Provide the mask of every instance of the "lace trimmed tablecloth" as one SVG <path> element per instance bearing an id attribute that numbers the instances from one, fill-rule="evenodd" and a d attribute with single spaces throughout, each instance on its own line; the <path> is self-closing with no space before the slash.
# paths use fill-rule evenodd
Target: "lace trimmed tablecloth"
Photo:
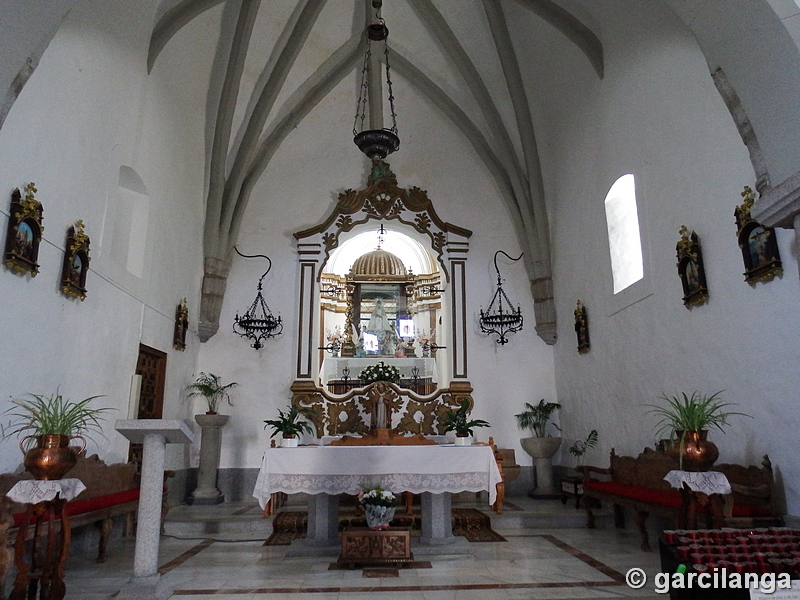
<path id="1" fill-rule="evenodd" d="M 482 445 L 460 447 L 433 445 L 429 446 L 314 446 L 291 448 L 270 448 L 265 452 L 253 494 L 263 508 L 273 492 L 320 494 L 356 494 L 366 487 L 379 485 L 390 492 L 434 493 L 471 491 L 476 492 L 486 490 L 489 494 L 489 504 L 493 504 L 496 498 L 496 486 L 502 479 L 491 447 Z"/>
<path id="2" fill-rule="evenodd" d="M 717 494 L 724 495 L 731 494 L 732 490 L 727 478 L 723 473 L 715 471 L 698 472 L 694 472 L 678 470 L 671 470 L 664 478 L 673 488 L 682 489 L 684 482 L 693 491 L 703 493 L 707 495 Z"/>
<path id="3" fill-rule="evenodd" d="M 69 501 L 73 499 L 87 488 L 77 477 L 57 480 L 19 480 L 5 495 L 14 502 L 34 504 L 45 501 L 53 500 L 58 494 L 64 500 Z"/>

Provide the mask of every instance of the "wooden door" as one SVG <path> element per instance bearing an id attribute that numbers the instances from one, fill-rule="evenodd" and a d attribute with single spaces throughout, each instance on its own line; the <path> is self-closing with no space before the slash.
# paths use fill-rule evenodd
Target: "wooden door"
<path id="1" fill-rule="evenodd" d="M 141 381 L 137 419 L 162 419 L 167 355 L 166 353 L 144 345 L 140 345 L 136 368 L 136 374 L 141 376 Z M 141 466 L 142 444 L 131 444 L 129 452 L 129 462 L 136 463 L 139 470 Z"/>

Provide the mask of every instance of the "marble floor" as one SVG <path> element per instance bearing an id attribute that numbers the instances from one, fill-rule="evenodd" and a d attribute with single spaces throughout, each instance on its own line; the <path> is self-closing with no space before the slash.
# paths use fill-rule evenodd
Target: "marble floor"
<path id="1" fill-rule="evenodd" d="M 333 600 L 337 599 L 438 600 L 665 598 L 664 594 L 656 594 L 652 579 L 659 568 L 658 553 L 639 550 L 639 536 L 633 529 L 617 530 L 611 526 L 589 531 L 581 526 L 582 514 L 569 504 L 565 506 L 557 500 L 534 500 L 514 497 L 502 515 L 492 514 L 492 527 L 508 541 L 469 543 L 469 554 L 415 556 L 419 563 L 408 569 L 336 569 L 335 556 L 286 557 L 287 546 L 264 546 L 262 533 L 225 531 L 224 524 L 214 527 L 219 533 L 206 538 L 187 533 L 162 536 L 159 561 L 163 581 L 173 590 L 172 600 L 196 600 L 209 597 L 222 600 Z M 121 539 L 112 546 L 108 562 L 98 566 L 87 556 L 70 556 L 66 572 L 67 600 L 90 600 L 112 597 L 132 575 L 134 541 Z M 177 507 L 179 519 L 181 509 L 189 516 L 220 511 L 238 520 L 260 517 L 258 507 L 249 503 L 232 503 L 215 507 Z M 640 589 L 632 589 L 625 584 L 626 573 L 633 568 L 644 569 L 649 583 Z"/>

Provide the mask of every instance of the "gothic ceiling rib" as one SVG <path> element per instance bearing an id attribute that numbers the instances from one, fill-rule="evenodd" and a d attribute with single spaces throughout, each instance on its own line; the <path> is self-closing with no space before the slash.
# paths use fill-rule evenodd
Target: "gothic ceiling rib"
<path id="1" fill-rule="evenodd" d="M 363 1 L 364 19 L 356 19 L 349 40 L 335 49 L 276 112 L 274 107 L 288 76 L 328 0 L 299 0 L 267 58 L 255 57 L 265 65 L 254 90 L 241 90 L 245 62 L 252 48 L 253 31 L 261 4 L 261 0 L 177 0 L 164 11 L 152 33 L 147 66 L 151 69 L 161 50 L 182 27 L 207 10 L 226 2 L 216 56 L 221 83 L 218 90 L 210 89 L 208 184 L 204 238 L 207 278 L 215 284 L 204 285 L 201 313 L 201 339 L 207 339 L 216 332 L 230 256 L 252 190 L 287 134 L 348 74 L 357 68 L 363 29 L 356 23 L 372 19 L 371 0 L 355 0 L 357 16 Z M 413 9 L 428 36 L 425 42 L 435 44 L 475 102 L 477 114 L 471 115 L 426 72 L 425 66 L 393 49 L 395 68 L 442 112 L 467 138 L 491 174 L 510 213 L 532 283 L 538 334 L 549 343 L 555 343 L 555 313 L 552 294 L 548 223 L 541 170 L 531 111 L 502 3 L 495 0 L 477 0 L 465 7 L 473 18 L 486 19 L 497 62 L 496 73 L 505 83 L 503 94 L 496 94 L 448 22 L 463 15 L 445 16 L 431 0 L 401 0 Z M 517 0 L 520 4 L 559 30 L 584 53 L 599 76 L 603 76 L 601 44 L 593 33 L 568 12 L 550 0 Z M 247 111 L 234 137 L 235 115 L 240 93 L 250 93 Z M 513 132 L 500 114 L 512 115 Z M 520 153 L 515 149 L 514 138 L 519 140 Z"/>

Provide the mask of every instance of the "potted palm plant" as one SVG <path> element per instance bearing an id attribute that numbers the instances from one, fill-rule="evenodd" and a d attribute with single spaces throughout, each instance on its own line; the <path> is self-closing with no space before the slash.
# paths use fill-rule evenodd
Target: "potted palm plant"
<path id="1" fill-rule="evenodd" d="M 708 471 L 719 456 L 719 452 L 715 444 L 707 440 L 708 430 L 713 427 L 724 433 L 723 426 L 728 425 L 729 418 L 733 416 L 751 416 L 744 413 L 727 410 L 733 403 L 723 401 L 720 397 L 721 390 L 709 396 L 695 391 L 689 396 L 683 393 L 670 397 L 663 394 L 659 397 L 665 401 L 667 405 L 646 405 L 652 409 L 647 412 L 660 418 L 655 427 L 657 435 L 669 434 L 670 443 L 667 452 L 678 459 L 681 470 L 696 471 Z"/>
<path id="2" fill-rule="evenodd" d="M 205 400 L 207 411 L 203 414 L 195 414 L 195 420 L 201 427 L 200 455 L 197 487 L 192 493 L 190 503 L 205 505 L 222 503 L 225 498 L 216 486 L 216 482 L 221 450 L 221 429 L 229 420 L 229 415 L 218 414 L 219 404 L 224 401 L 232 406 L 230 390 L 238 384 L 234 382 L 223 384 L 220 376 L 212 373 L 201 372 L 194 382 L 186 387 L 187 398 L 201 397 Z"/>
<path id="3" fill-rule="evenodd" d="M 554 412 L 562 407 L 558 402 L 546 402 L 543 398 L 536 406 L 526 402 L 524 412 L 515 415 L 518 427 L 523 430 L 529 430 L 534 437 L 522 438 L 520 442 L 523 449 L 533 460 L 535 476 L 535 489 L 528 494 L 532 497 L 543 498 L 556 496 L 556 490 L 553 483 L 552 468 L 552 457 L 558 450 L 562 442 L 562 437 L 551 437 L 547 435 L 547 427 Z M 558 426 L 553 425 L 558 430 Z"/>
<path id="4" fill-rule="evenodd" d="M 301 417 L 311 417 L 316 414 L 311 408 L 299 408 L 292 404 L 286 412 L 279 409 L 279 418 L 264 420 L 265 425 L 264 428 L 273 427 L 273 432 L 271 438 L 280 433 L 282 434 L 281 447 L 296 447 L 298 444 L 297 436 L 302 433 L 314 434 L 309 423 L 305 420 L 301 420 Z"/>
<path id="5" fill-rule="evenodd" d="M 443 416 L 441 422 L 443 432 L 454 431 L 456 436 L 455 441 L 456 445 L 468 445 L 469 437 L 474 435 L 474 428 L 487 427 L 491 426 L 487 421 L 480 419 L 467 420 L 470 402 L 466 399 L 463 399 L 459 408 L 457 411 L 448 410 Z"/>
<path id="6" fill-rule="evenodd" d="M 584 440 L 576 440 L 568 449 L 569 453 L 576 457 L 577 465 L 579 467 L 583 465 L 584 456 L 589 449 L 595 448 L 598 440 L 598 434 L 597 430 L 593 429 L 589 433 Z"/>
<path id="7" fill-rule="evenodd" d="M 86 448 L 86 438 L 91 430 L 102 434 L 100 424 L 103 419 L 102 414 L 112 409 L 108 407 L 91 407 L 92 401 L 103 396 L 92 396 L 76 402 L 64 398 L 58 390 L 50 395 L 29 394 L 30 399 L 12 399 L 13 406 L 5 412 L 12 417 L 12 421 L 1 428 L 3 436 L 28 433 L 20 442 L 20 448 L 25 456 L 24 465 L 37 479 L 48 480 L 60 479 L 76 464 L 78 455 Z M 72 439 L 78 439 L 83 443 L 81 448 L 68 445 Z M 26 449 L 26 443 L 30 440 L 35 440 L 36 444 Z"/>

